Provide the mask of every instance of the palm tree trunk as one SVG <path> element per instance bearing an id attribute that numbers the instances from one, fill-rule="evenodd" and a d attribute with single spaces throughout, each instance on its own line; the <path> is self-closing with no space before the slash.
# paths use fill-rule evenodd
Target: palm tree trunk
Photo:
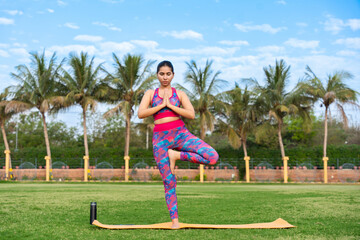
<path id="1" fill-rule="evenodd" d="M 245 157 L 249 156 L 247 154 L 246 139 L 246 133 L 245 135 L 241 137 L 241 141 L 243 148 L 244 153 L 244 157 Z"/>
<path id="2" fill-rule="evenodd" d="M 147 125 L 146 132 L 146 149 L 150 148 L 149 147 L 149 128 Z"/>
<path id="3" fill-rule="evenodd" d="M 10 150 L 6 134 L 5 130 L 4 123 L 5 122 L 1 121 L 1 129 L 3 137 L 4 144 L 5 146 L 5 150 Z M 10 168 L 12 168 L 11 163 L 11 155 L 10 158 Z"/>
<path id="4" fill-rule="evenodd" d="M 83 122 L 84 138 L 84 142 L 85 152 L 85 156 L 89 156 L 88 143 L 87 138 L 87 134 L 86 119 L 86 110 L 87 109 L 83 108 Z"/>
<path id="5" fill-rule="evenodd" d="M 128 115 L 127 113 L 126 120 L 126 130 L 125 141 L 125 145 L 124 156 L 129 156 L 129 152 L 130 136 L 130 125 L 131 113 L 129 113 Z"/>
<path id="6" fill-rule="evenodd" d="M 281 132 L 282 128 L 282 120 L 278 120 L 278 137 L 281 153 L 283 159 L 285 156 L 285 152 L 283 144 Z"/>
<path id="7" fill-rule="evenodd" d="M 204 140 L 205 138 L 206 129 L 205 126 L 205 118 L 203 113 L 200 113 L 200 120 L 201 118 L 200 123 L 200 139 Z"/>
<path id="8" fill-rule="evenodd" d="M 328 109 L 327 105 L 325 108 L 325 113 L 324 128 L 324 138 L 323 153 L 323 157 L 326 157 L 327 153 L 327 143 L 328 127 L 328 123 L 327 119 L 328 117 L 327 115 Z"/>
<path id="9" fill-rule="evenodd" d="M 45 143 L 46 144 L 47 156 L 50 157 L 50 169 L 52 165 L 51 155 L 49 139 L 48 134 L 46 120 L 45 113 L 41 112 L 42 116 L 44 131 Z"/>

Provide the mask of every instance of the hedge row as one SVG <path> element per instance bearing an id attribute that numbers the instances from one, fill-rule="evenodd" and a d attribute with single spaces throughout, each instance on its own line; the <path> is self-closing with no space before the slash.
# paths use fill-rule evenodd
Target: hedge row
<path id="1" fill-rule="evenodd" d="M 289 166 L 306 162 L 311 161 L 313 165 L 322 165 L 322 146 L 310 147 L 312 148 L 300 147 L 288 149 L 285 149 L 286 155 L 290 157 Z M 123 149 L 107 148 L 90 148 L 90 165 L 94 166 L 102 162 L 109 162 L 115 168 L 122 167 L 124 163 L 123 159 L 124 153 Z M 71 168 L 82 167 L 83 162 L 82 159 L 84 151 L 83 147 L 66 148 L 56 147 L 52 147 L 52 159 L 53 163 L 57 161 L 63 162 Z M 24 162 L 30 162 L 38 166 L 45 166 L 44 156 L 47 154 L 45 148 L 24 148 L 17 151 L 12 151 L 11 155 L 13 165 L 17 166 Z M 360 145 L 343 145 L 339 146 L 331 145 L 327 149 L 327 154 L 330 160 L 329 165 L 336 165 L 335 159 L 352 159 L 356 162 L 360 161 Z M 276 149 L 254 147 L 248 149 L 248 154 L 251 158 L 253 164 L 265 160 L 271 161 L 274 166 L 281 166 L 281 157 L 280 150 Z M 242 149 L 237 150 L 230 148 L 224 149 L 217 149 L 221 161 L 218 161 L 223 167 L 229 165 L 236 166 L 239 168 L 243 168 L 243 153 Z M 130 149 L 130 168 L 136 164 L 140 167 L 146 165 L 155 166 L 152 149 Z M 184 168 L 196 168 L 197 165 L 186 162 L 179 162 L 179 167 Z M 5 163 L 1 159 L 0 164 L 1 168 Z"/>

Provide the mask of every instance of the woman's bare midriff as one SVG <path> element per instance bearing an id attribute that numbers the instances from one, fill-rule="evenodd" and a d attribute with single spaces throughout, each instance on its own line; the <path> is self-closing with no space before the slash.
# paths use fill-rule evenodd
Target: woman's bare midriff
<path id="1" fill-rule="evenodd" d="M 166 117 L 164 118 L 159 119 L 155 121 L 154 120 L 154 124 L 161 124 L 170 122 L 175 121 L 181 118 L 177 117 Z"/>

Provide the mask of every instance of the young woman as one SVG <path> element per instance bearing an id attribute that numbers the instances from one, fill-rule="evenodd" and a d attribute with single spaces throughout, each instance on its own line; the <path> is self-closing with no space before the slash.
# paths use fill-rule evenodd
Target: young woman
<path id="1" fill-rule="evenodd" d="M 139 107 L 138 118 L 145 118 L 153 115 L 155 125 L 153 135 L 153 151 L 156 162 L 163 180 L 165 191 L 165 198 L 172 222 L 172 228 L 179 228 L 177 199 L 176 192 L 176 179 L 174 175 L 175 162 L 178 160 L 187 161 L 200 164 L 215 164 L 218 159 L 218 154 L 213 148 L 203 141 L 190 133 L 186 128 L 180 117 L 194 119 L 195 113 L 192 105 L 187 96 L 184 92 L 171 87 L 171 82 L 174 77 L 174 72 L 173 65 L 168 61 L 164 61 L 158 64 L 157 71 L 157 77 L 160 83 L 160 87 L 155 90 L 148 90 L 144 95 Z"/>

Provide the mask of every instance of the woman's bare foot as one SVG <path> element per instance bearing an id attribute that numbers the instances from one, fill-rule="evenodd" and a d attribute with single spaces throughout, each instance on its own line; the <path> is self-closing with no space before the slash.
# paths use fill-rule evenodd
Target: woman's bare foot
<path id="1" fill-rule="evenodd" d="M 170 149 L 169 148 L 168 152 L 170 164 L 170 168 L 173 175 L 175 172 L 175 165 L 176 161 L 180 159 L 180 152 Z"/>
<path id="2" fill-rule="evenodd" d="M 172 227 L 170 228 L 175 229 L 179 229 L 180 228 L 180 224 L 179 223 L 178 218 L 174 219 L 172 221 Z"/>

